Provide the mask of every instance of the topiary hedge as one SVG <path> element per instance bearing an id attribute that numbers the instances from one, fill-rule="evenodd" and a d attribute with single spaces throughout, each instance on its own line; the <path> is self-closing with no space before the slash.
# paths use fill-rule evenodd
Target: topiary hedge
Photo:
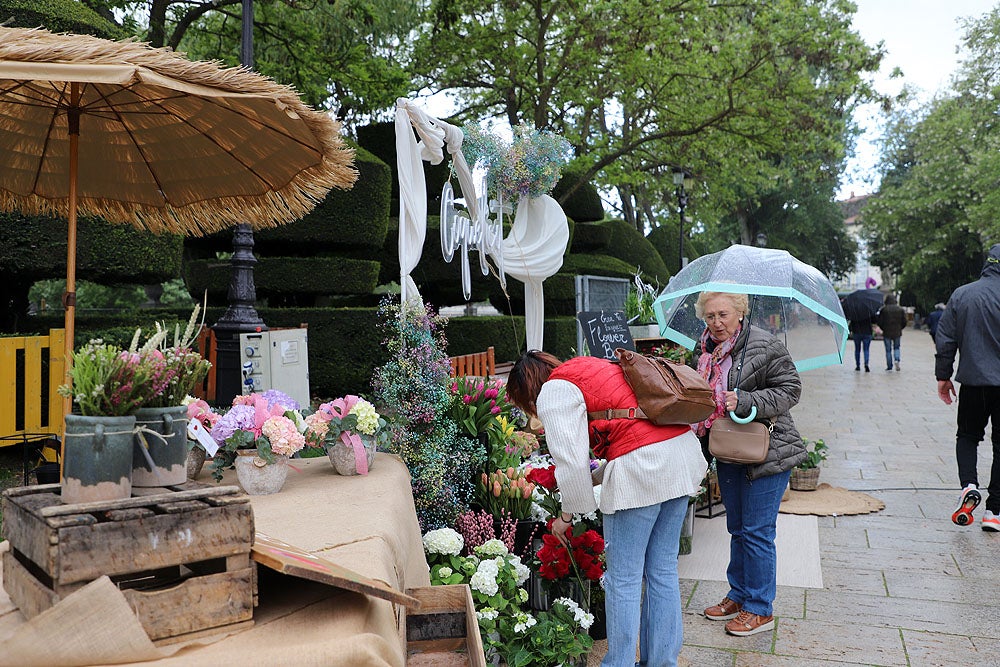
<path id="1" fill-rule="evenodd" d="M 291 294 L 313 297 L 319 295 L 340 294 L 344 295 L 369 294 L 376 287 L 379 265 L 376 261 L 338 257 L 258 257 L 254 272 L 254 280 L 258 297 L 265 298 L 272 296 Z M 211 302 L 226 301 L 231 274 L 230 260 L 214 260 L 190 260 L 185 263 L 185 283 L 191 295 L 201 295 L 207 288 Z"/>
<path id="2" fill-rule="evenodd" d="M 567 216 L 578 222 L 591 222 L 603 220 L 605 213 L 600 195 L 595 186 L 589 182 L 585 182 L 577 187 L 572 194 L 565 196 L 566 192 L 577 184 L 581 178 L 582 170 L 570 168 L 564 172 L 560 180 L 553 189 L 551 196 L 559 202 Z"/>
<path id="3" fill-rule="evenodd" d="M 391 169 L 390 215 L 399 216 L 399 198 L 395 130 L 395 122 L 382 122 L 357 127 L 357 143 L 386 163 Z M 440 204 L 441 191 L 450 173 L 450 157 L 445 150 L 443 161 L 436 166 L 427 161 L 423 161 L 423 171 L 425 180 L 426 194 L 429 210 L 436 211 Z"/>
<path id="4" fill-rule="evenodd" d="M 355 150 L 355 165 L 360 175 L 351 190 L 333 189 L 317 207 L 301 219 L 275 228 L 255 232 L 256 252 L 263 256 L 282 254 L 291 249 L 298 255 L 314 254 L 320 250 L 362 249 L 370 253 L 383 247 L 388 232 L 390 195 L 392 183 L 392 171 L 386 163 L 368 151 L 348 141 Z"/>
<path id="5" fill-rule="evenodd" d="M 610 227 L 602 224 L 592 223 L 580 223 L 575 226 L 575 231 L 570 248 L 571 252 L 575 254 L 594 253 L 600 252 L 605 250 L 610 242 L 612 234 Z"/>
<path id="6" fill-rule="evenodd" d="M 588 254 L 584 255 L 567 255 L 559 272 L 544 281 L 543 285 L 546 319 L 550 316 L 576 316 L 576 293 L 575 276 L 580 275 L 593 275 L 626 278 L 631 278 L 635 272 L 635 267 L 615 257 Z M 507 290 L 509 301 L 497 284 L 490 290 L 490 303 L 500 312 L 524 315 L 524 284 L 508 276 L 507 281 Z"/>
<path id="7" fill-rule="evenodd" d="M 55 33 L 69 32 L 79 34 L 87 34 L 110 39 L 123 39 L 130 36 L 123 28 L 104 18 L 81 2 L 70 0 L 0 0 L 0 20 L 9 27 L 35 28 L 41 26 Z"/>
<path id="8" fill-rule="evenodd" d="M 609 228 L 611 232 L 611 237 L 606 250 L 607 254 L 618 258 L 639 268 L 647 282 L 658 282 L 661 286 L 666 284 L 671 274 L 656 248 L 647 240 L 643 234 L 627 223 L 621 220 L 608 220 L 599 224 Z"/>

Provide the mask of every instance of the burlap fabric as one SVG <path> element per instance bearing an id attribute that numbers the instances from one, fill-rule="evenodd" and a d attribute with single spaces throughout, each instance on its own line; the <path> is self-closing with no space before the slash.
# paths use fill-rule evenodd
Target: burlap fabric
<path id="1" fill-rule="evenodd" d="M 124 598 L 109 580 L 99 580 L 28 623 L 0 590 L 0 665 L 67 667 L 74 665 L 138 664 L 176 667 L 229 665 L 403 666 L 406 660 L 402 609 L 390 602 L 261 570 L 259 585 L 260 606 L 254 610 L 254 628 L 185 645 L 157 648 L 149 642 Z M 292 461 L 295 467 L 279 494 L 251 497 L 257 530 L 320 555 L 332 561 L 401 590 L 430 584 L 406 468 L 396 457 L 378 454 L 369 476 L 336 476 L 327 458 Z M 223 483 L 235 483 L 228 475 Z"/>

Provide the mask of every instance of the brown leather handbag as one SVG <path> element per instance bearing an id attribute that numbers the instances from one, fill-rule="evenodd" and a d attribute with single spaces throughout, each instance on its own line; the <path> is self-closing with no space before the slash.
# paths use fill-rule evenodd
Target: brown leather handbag
<path id="1" fill-rule="evenodd" d="M 645 418 L 659 425 L 696 423 L 705 419 L 715 411 L 715 404 L 711 388 L 697 371 L 683 364 L 675 363 L 659 357 L 653 357 L 622 348 L 617 348 L 616 353 L 626 380 L 636 395 L 638 408 L 598 411 L 588 413 L 588 419 Z"/>
<path id="2" fill-rule="evenodd" d="M 725 416 L 721 416 L 714 421 L 709 430 L 709 452 L 717 459 L 728 463 L 747 464 L 760 464 L 766 459 L 769 447 L 769 440 L 774 424 L 773 419 L 767 422 L 753 421 L 746 424 L 740 424 Z"/>

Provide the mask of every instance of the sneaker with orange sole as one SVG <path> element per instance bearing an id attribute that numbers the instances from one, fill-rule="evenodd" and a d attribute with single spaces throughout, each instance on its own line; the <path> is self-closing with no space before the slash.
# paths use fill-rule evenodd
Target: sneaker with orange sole
<path id="1" fill-rule="evenodd" d="M 741 605 L 725 596 L 718 605 L 714 605 L 705 609 L 704 612 L 705 617 L 711 620 L 722 621 L 727 621 L 736 617 L 740 611 Z"/>
<path id="2" fill-rule="evenodd" d="M 774 619 L 772 615 L 762 616 L 743 610 L 741 610 L 736 617 L 728 622 L 725 627 L 725 631 L 729 634 L 736 636 L 747 636 L 773 629 L 774 625 Z"/>
<path id="3" fill-rule="evenodd" d="M 991 511 L 987 509 L 981 521 L 981 526 L 983 531 L 996 532 L 1000 532 L 1000 518 Z"/>
<path id="4" fill-rule="evenodd" d="M 974 521 L 973 512 L 976 507 L 981 503 L 982 496 L 975 484 L 970 484 L 964 488 L 960 497 L 960 502 L 958 507 L 952 515 L 952 520 L 956 525 L 963 526 L 971 525 Z"/>

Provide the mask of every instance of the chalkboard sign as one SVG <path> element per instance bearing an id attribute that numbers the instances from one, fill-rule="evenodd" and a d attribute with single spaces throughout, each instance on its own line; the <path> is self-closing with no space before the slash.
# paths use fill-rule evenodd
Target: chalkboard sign
<path id="1" fill-rule="evenodd" d="M 599 357 L 607 359 L 615 359 L 614 349 L 621 347 L 630 350 L 635 350 L 634 344 L 624 312 L 620 310 L 603 311 L 584 311 L 577 314 L 577 318 L 581 325 L 591 356 Z"/>

